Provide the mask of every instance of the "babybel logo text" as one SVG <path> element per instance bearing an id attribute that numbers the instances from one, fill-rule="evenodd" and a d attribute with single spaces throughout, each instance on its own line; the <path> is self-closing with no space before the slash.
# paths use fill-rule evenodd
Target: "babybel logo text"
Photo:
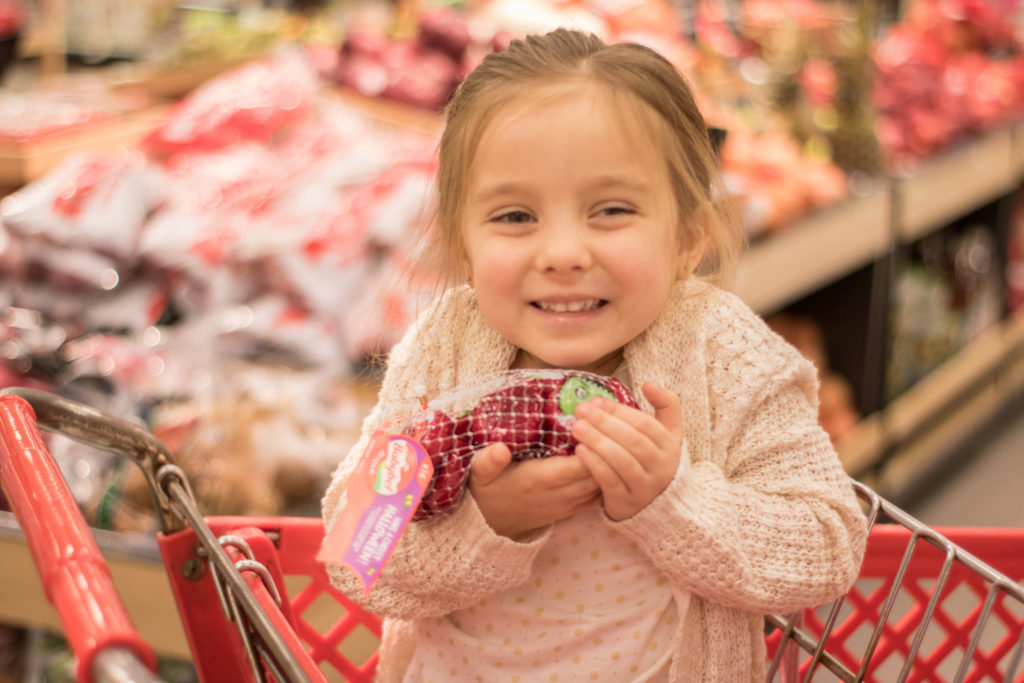
<path id="1" fill-rule="evenodd" d="M 390 440 L 386 454 L 379 466 L 376 489 L 380 495 L 391 495 L 396 493 L 406 485 L 412 472 L 412 466 L 416 460 L 415 455 L 409 443 L 403 439 Z"/>

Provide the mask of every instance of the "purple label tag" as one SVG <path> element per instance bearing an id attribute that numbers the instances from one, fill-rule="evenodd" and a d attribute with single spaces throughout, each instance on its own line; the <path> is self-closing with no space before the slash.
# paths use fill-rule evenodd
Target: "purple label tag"
<path id="1" fill-rule="evenodd" d="M 424 494 L 433 474 L 430 457 L 418 442 L 407 436 L 379 432 L 373 435 L 346 486 L 345 505 L 321 548 L 318 559 L 329 562 L 341 562 L 357 574 L 367 594 L 383 569 Z"/>

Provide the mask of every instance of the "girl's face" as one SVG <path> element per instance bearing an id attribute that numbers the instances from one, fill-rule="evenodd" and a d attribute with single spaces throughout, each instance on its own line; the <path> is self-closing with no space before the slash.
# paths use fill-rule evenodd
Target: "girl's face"
<path id="1" fill-rule="evenodd" d="M 516 366 L 571 368 L 611 375 L 621 362 L 623 347 L 647 328 L 658 315 L 687 260 L 665 157 L 644 133 L 622 125 L 627 118 L 616 114 L 609 97 L 593 85 L 550 90 L 540 104 L 516 104 L 501 111 L 488 125 L 479 142 L 468 181 L 462 228 L 472 283 L 484 316 L 503 336 L 521 349 Z"/>

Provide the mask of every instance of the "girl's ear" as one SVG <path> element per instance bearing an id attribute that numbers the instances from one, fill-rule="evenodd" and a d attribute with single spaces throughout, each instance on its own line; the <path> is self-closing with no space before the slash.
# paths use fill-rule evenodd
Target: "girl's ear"
<path id="1" fill-rule="evenodd" d="M 678 280 L 684 280 L 690 277 L 700 263 L 704 252 L 704 240 L 700 239 L 693 243 L 688 240 L 680 244 L 680 258 L 678 262 L 676 274 Z"/>
<path id="2" fill-rule="evenodd" d="M 680 226 L 679 255 L 676 273 L 678 280 L 684 280 L 690 277 L 697 268 L 703 258 L 707 244 L 707 221 L 703 210 L 699 210 Z"/>
<path id="3" fill-rule="evenodd" d="M 464 250 L 461 250 L 458 258 L 457 271 L 457 275 L 460 282 L 464 280 L 471 288 L 473 285 L 473 274 L 472 265 Z"/>

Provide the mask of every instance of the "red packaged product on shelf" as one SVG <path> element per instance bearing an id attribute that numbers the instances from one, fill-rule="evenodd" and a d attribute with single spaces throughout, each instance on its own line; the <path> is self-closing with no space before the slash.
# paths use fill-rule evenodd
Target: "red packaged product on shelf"
<path id="1" fill-rule="evenodd" d="M 190 150 L 215 150 L 246 141 L 266 143 L 285 127 L 302 120 L 311 110 L 317 85 L 317 77 L 311 65 L 299 57 L 251 62 L 206 83 L 177 103 L 166 121 L 143 141 L 143 146 L 151 152 L 168 154 Z"/>

